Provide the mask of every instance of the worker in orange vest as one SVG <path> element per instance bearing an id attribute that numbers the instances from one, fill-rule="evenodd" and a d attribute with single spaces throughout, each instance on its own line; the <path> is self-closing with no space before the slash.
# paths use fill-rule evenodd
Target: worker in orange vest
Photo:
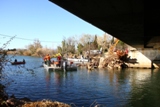
<path id="1" fill-rule="evenodd" d="M 46 56 L 45 55 L 43 59 L 45 64 L 46 64 L 47 58 L 46 60 Z"/>
<path id="2" fill-rule="evenodd" d="M 61 56 L 59 55 L 57 57 L 58 65 L 60 68 L 61 64 Z"/>
<path id="3" fill-rule="evenodd" d="M 46 56 L 46 61 L 48 66 L 50 66 L 51 61 L 50 60 L 50 55 L 48 53 Z"/>

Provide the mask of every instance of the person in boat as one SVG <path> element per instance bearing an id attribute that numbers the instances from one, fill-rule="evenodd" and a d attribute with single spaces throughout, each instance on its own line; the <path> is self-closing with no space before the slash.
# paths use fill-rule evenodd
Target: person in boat
<path id="1" fill-rule="evenodd" d="M 25 60 L 23 59 L 24 64 L 25 62 Z"/>
<path id="2" fill-rule="evenodd" d="M 50 55 L 48 53 L 46 57 L 46 62 L 49 67 L 51 62 L 50 59 Z"/>
<path id="3" fill-rule="evenodd" d="M 73 65 L 73 61 L 70 61 L 70 67 L 74 66 Z"/>
<path id="4" fill-rule="evenodd" d="M 58 65 L 60 68 L 61 64 L 61 56 L 59 55 L 57 57 Z"/>
<path id="5" fill-rule="evenodd" d="M 47 64 L 47 54 L 46 57 L 45 55 L 43 59 L 45 64 Z"/>
<path id="6" fill-rule="evenodd" d="M 53 60 L 51 62 L 53 65 L 55 61 Z"/>
<path id="7" fill-rule="evenodd" d="M 15 62 L 16 64 L 17 60 L 16 58 L 14 62 Z"/>

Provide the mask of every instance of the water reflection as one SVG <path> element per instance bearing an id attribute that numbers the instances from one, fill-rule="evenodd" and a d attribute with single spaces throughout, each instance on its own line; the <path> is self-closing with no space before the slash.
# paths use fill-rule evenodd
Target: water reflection
<path id="1" fill-rule="evenodd" d="M 77 72 L 73 71 L 72 72 L 46 71 L 43 67 L 36 69 L 35 68 L 34 72 L 36 76 L 31 75 L 30 73 L 25 71 L 21 71 L 22 73 L 15 74 L 15 72 L 8 72 L 9 76 L 17 82 L 6 89 L 9 94 L 12 94 L 14 90 L 16 96 L 20 98 L 26 96 L 33 100 L 51 99 L 70 104 L 73 103 L 78 107 L 84 106 L 89 107 L 92 103 L 96 103 L 108 107 L 151 107 L 149 106 L 155 107 L 159 106 L 160 94 L 160 73 L 158 69 L 153 70 L 149 69 L 122 69 L 124 70 L 116 69 L 112 70 L 104 69 L 96 69 L 89 72 L 85 67 L 78 68 Z M 39 66 L 41 63 L 38 64 L 39 59 L 35 59 L 38 65 L 31 63 L 31 67 L 35 66 Z M 17 67 L 11 68 L 17 70 Z M 26 65 L 24 66 L 30 67 L 30 65 Z"/>
<path id="2" fill-rule="evenodd" d="M 65 79 L 66 72 L 60 71 L 62 72 L 54 72 L 54 80 L 57 86 L 62 85 L 60 84 L 64 81 L 62 80 Z"/>
<path id="3" fill-rule="evenodd" d="M 155 101 L 157 98 L 159 101 L 160 97 L 160 93 L 158 89 L 160 89 L 160 76 L 159 69 L 126 69 L 120 70 L 117 69 L 113 70 L 100 70 L 98 74 L 99 74 L 101 78 L 105 78 L 108 79 L 109 84 L 106 85 L 112 88 L 114 99 L 120 99 L 117 101 L 121 103 L 119 104 L 118 105 L 119 106 L 125 106 L 123 105 L 130 107 L 130 106 L 137 107 L 143 107 L 158 106 L 158 101 Z M 94 71 L 89 71 L 89 73 L 93 72 Z M 148 104 L 149 102 L 154 102 L 149 104 Z M 155 77 L 158 76 L 159 78 Z M 116 106 L 118 106 L 117 105 L 113 105 Z M 157 83 L 154 83 L 155 82 Z"/>
<path id="4" fill-rule="evenodd" d="M 143 69 L 139 70 L 135 70 L 132 72 L 131 72 L 133 76 L 132 75 L 130 79 L 131 85 L 131 89 L 132 89 L 130 93 L 130 98 L 128 100 L 127 106 L 142 107 L 158 107 L 159 105 L 158 103 L 160 99 L 160 91 L 159 93 L 160 85 L 160 79 L 159 77 L 160 75 L 158 71 L 160 70 L 157 69 L 153 70 L 147 69 Z M 158 75 L 158 79 L 157 77 Z"/>
<path id="5" fill-rule="evenodd" d="M 46 87 L 49 88 L 50 84 L 51 76 L 51 72 L 49 71 L 44 70 L 46 71 L 44 71 L 45 73 L 46 79 L 45 77 L 46 83 Z"/>

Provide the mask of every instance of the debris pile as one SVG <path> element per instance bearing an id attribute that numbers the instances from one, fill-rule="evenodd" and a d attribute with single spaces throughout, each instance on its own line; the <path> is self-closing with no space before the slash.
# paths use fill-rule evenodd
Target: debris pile
<path id="1" fill-rule="evenodd" d="M 126 63 L 127 62 L 129 58 L 128 59 L 128 54 L 127 54 L 123 52 L 119 53 L 107 54 L 107 55 L 106 57 L 99 57 L 99 55 L 96 59 L 96 57 L 90 59 L 92 60 L 87 64 L 87 69 L 91 69 L 90 70 L 98 67 L 103 68 L 107 68 L 112 69 L 117 68 L 119 69 L 128 67 Z M 103 61 L 100 61 L 100 59 L 101 59 L 103 58 Z"/>

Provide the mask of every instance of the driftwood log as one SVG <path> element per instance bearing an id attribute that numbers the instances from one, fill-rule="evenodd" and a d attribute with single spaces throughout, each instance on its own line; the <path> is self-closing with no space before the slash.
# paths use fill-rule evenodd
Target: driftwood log
<path id="1" fill-rule="evenodd" d="M 88 62 L 86 66 L 87 68 L 87 69 L 91 70 L 97 68 L 98 68 L 99 64 L 100 58 L 94 58 L 96 57 L 92 58 L 91 59 L 89 63 Z"/>

